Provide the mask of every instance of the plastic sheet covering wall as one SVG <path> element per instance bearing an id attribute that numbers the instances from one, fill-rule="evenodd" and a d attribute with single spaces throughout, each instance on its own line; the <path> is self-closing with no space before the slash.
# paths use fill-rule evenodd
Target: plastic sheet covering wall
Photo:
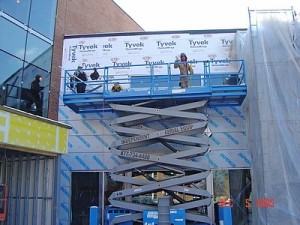
<path id="1" fill-rule="evenodd" d="M 246 118 L 249 148 L 251 152 L 253 165 L 253 177 L 252 184 L 253 189 L 252 198 L 253 224 L 257 225 L 266 224 L 274 225 L 293 224 L 300 224 L 300 166 L 299 162 L 300 154 L 300 61 L 300 31 L 299 21 L 292 10 L 249 11 L 250 19 L 250 28 L 245 38 L 237 35 L 236 50 L 237 57 L 246 59 L 248 92 L 244 106 Z"/>

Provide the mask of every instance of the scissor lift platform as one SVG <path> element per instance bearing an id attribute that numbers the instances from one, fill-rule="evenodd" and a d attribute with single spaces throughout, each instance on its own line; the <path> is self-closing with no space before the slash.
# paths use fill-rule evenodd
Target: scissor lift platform
<path id="1" fill-rule="evenodd" d="M 167 67 L 168 74 L 158 74 L 154 73 L 156 65 L 135 65 L 129 66 L 134 68 L 147 67 L 150 74 L 114 74 L 116 69 L 123 69 L 120 67 L 105 67 L 96 69 L 101 73 L 100 80 L 89 80 L 84 82 L 87 86 L 85 93 L 76 93 L 76 85 L 82 81 L 75 79 L 74 74 L 75 70 L 65 70 L 63 102 L 69 107 L 77 113 L 85 113 L 99 111 L 107 111 L 112 110 L 109 103 L 117 103 L 136 104 L 151 100 L 168 100 L 166 99 L 191 101 L 198 100 L 207 100 L 209 105 L 240 105 L 243 101 L 247 93 L 247 88 L 245 80 L 244 64 L 244 60 L 228 60 L 228 64 L 235 64 L 235 66 L 224 71 L 213 72 L 211 67 L 216 62 L 212 61 L 201 61 L 192 63 L 203 63 L 203 71 L 188 76 L 189 84 L 187 88 L 179 88 L 180 74 L 171 74 L 171 68 L 174 63 L 170 63 L 159 65 Z M 123 90 L 119 92 L 113 92 L 111 89 L 115 82 L 123 86 Z M 83 70 L 87 75 L 93 71 Z"/>

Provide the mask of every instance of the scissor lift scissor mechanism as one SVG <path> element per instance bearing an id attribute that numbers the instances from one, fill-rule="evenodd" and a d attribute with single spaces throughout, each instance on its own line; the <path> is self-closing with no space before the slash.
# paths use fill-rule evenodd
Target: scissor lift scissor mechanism
<path id="1" fill-rule="evenodd" d="M 203 155 L 209 150 L 208 139 L 206 132 L 208 119 L 206 113 L 206 101 L 197 101 L 189 103 L 179 103 L 171 105 L 159 103 L 151 101 L 135 105 L 113 104 L 109 104 L 119 117 L 114 120 L 111 125 L 116 133 L 120 136 L 119 140 L 114 141 L 110 147 L 111 152 L 116 155 L 125 160 L 125 163 L 112 169 L 111 173 L 111 177 L 114 181 L 124 183 L 124 190 L 114 191 L 108 199 L 113 206 L 132 210 L 133 214 L 127 214 L 121 217 L 117 217 L 112 220 L 111 224 L 134 220 L 141 221 L 144 210 L 157 210 L 157 202 L 147 202 L 135 201 L 142 196 L 159 196 L 168 195 L 172 199 L 171 204 L 171 209 L 184 209 L 186 213 L 186 220 L 198 222 L 203 222 L 211 224 L 211 219 L 207 216 L 206 207 L 211 204 L 211 195 L 207 190 L 205 182 L 210 173 L 209 167 Z"/>

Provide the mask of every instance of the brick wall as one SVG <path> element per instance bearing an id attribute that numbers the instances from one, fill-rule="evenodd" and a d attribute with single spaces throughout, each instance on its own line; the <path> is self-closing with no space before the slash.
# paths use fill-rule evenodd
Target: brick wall
<path id="1" fill-rule="evenodd" d="M 60 79 L 61 71 L 60 67 L 62 62 L 63 42 L 64 35 L 81 34 L 106 33 L 107 32 L 126 32 L 143 31 L 143 29 L 128 15 L 117 5 L 111 0 L 90 0 L 86 1 L 82 0 L 58 0 L 55 34 L 54 42 L 53 57 L 50 93 L 49 104 L 49 118 L 52 119 L 57 120 L 60 85 Z"/>

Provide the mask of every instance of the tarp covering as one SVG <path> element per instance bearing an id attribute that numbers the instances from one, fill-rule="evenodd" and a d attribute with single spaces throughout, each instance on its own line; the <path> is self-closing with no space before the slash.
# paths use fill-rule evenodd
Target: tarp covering
<path id="1" fill-rule="evenodd" d="M 253 225 L 280 225 L 287 224 L 300 225 L 300 219 L 300 96 L 300 22 L 292 10 L 254 10 L 249 12 L 250 18 L 250 27 L 245 37 L 237 34 L 236 47 L 237 58 L 245 58 L 248 90 L 247 98 L 244 102 L 244 107 L 247 120 L 248 143 L 252 156 L 253 163 L 252 178 L 252 199 Z"/>

